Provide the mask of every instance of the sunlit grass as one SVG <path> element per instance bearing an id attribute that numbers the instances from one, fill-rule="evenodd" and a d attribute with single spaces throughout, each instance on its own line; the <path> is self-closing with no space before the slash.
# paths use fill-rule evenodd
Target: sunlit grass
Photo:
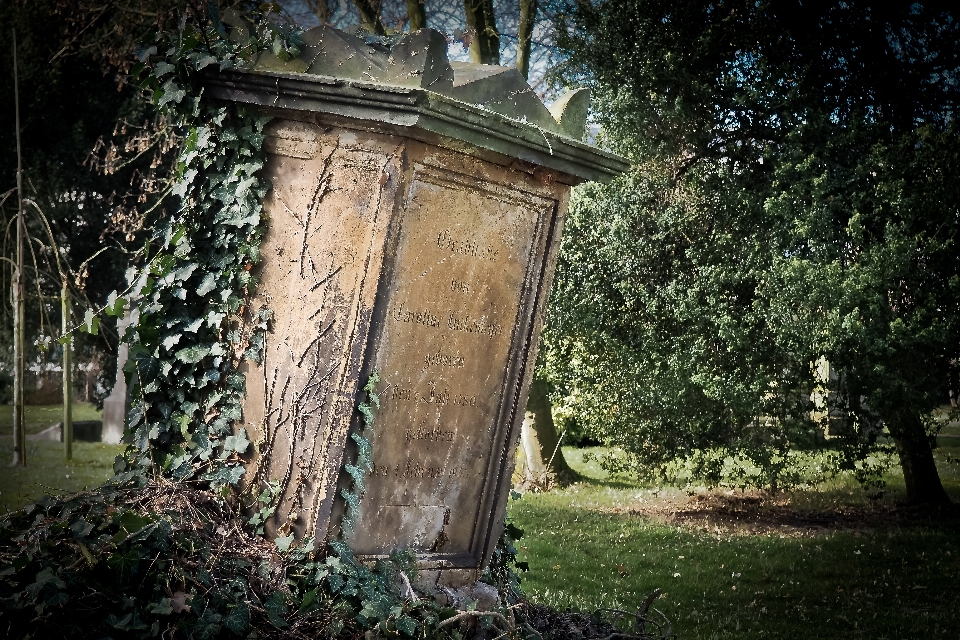
<path id="1" fill-rule="evenodd" d="M 762 524 L 769 514 L 781 515 L 792 510 L 802 514 L 857 515 L 842 528 L 781 526 L 776 520 L 756 533 L 755 522 L 722 530 L 704 522 L 670 523 L 670 512 L 699 497 L 740 493 L 693 490 L 663 489 L 608 475 L 593 462 L 584 463 L 581 451 L 565 449 L 567 459 L 585 479 L 570 488 L 539 494 L 528 493 L 510 505 L 511 518 L 526 532 L 520 543 L 522 559 L 531 565 L 522 587 L 534 600 L 557 607 L 590 610 L 597 607 L 635 608 L 655 587 L 665 592 L 657 605 L 674 623 L 680 638 L 960 638 L 960 536 L 955 515 L 951 523 L 875 517 L 894 512 L 894 503 L 903 497 L 903 480 L 895 468 L 888 473 L 885 496 L 871 500 L 850 477 L 840 477 L 817 489 L 772 497 L 766 494 L 744 518 L 756 518 Z M 946 464 L 943 448 L 937 453 L 942 479 L 955 500 L 960 499 L 957 465 Z"/>
<path id="2" fill-rule="evenodd" d="M 0 513 L 19 508 L 46 494 L 68 493 L 99 485 L 114 475 L 113 470 L 114 459 L 122 450 L 123 446 L 99 443 L 77 442 L 73 443 L 73 460 L 69 463 L 65 463 L 63 444 L 55 441 L 27 441 L 27 467 L 10 467 L 7 462 L 12 459 L 12 438 L 0 439 Z"/>

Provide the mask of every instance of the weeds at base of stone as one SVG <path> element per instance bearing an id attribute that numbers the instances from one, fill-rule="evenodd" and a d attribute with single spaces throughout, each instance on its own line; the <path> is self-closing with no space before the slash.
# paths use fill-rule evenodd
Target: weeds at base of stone
<path id="1" fill-rule="evenodd" d="M 47 497 L 0 518 L 0 627 L 10 639 L 56 635 L 119 636 L 133 638 L 366 638 L 603 638 L 670 638 L 669 625 L 654 631 L 635 624 L 617 628 L 603 613 L 561 612 L 530 603 L 514 588 L 516 577 L 508 567 L 495 567 L 486 576 L 496 576 L 502 604 L 493 612 L 481 612 L 440 606 L 429 593 L 405 589 L 407 575 L 415 580 L 416 562 L 412 552 L 398 552 L 370 566 L 355 560 L 346 545 L 338 541 L 319 551 L 310 539 L 286 547 L 252 534 L 237 506 L 196 485 L 159 478 L 131 478 L 60 498 Z M 514 557 L 502 548 L 501 564 Z"/>

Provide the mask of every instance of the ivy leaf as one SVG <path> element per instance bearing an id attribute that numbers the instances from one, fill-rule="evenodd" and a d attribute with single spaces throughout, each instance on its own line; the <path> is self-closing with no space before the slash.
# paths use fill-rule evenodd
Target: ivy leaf
<path id="1" fill-rule="evenodd" d="M 108 296 L 105 312 L 109 315 L 115 317 L 123 315 L 127 301 L 124 297 L 119 297 L 116 291 L 112 291 Z"/>
<path id="2" fill-rule="evenodd" d="M 223 624 L 227 629 L 235 634 L 240 635 L 246 631 L 249 627 L 250 614 L 248 605 L 242 601 L 235 605 L 223 619 Z"/>
<path id="3" fill-rule="evenodd" d="M 199 296 L 204 296 L 216 287 L 217 274 L 213 273 L 207 273 L 196 291 Z"/>
<path id="4" fill-rule="evenodd" d="M 269 622 L 275 627 L 279 629 L 285 628 L 289 626 L 285 620 L 287 611 L 287 607 L 284 594 L 279 591 L 275 591 L 271 596 L 264 604 L 264 608 L 268 615 Z"/>
<path id="5" fill-rule="evenodd" d="M 35 599 L 45 586 L 49 585 L 55 588 L 61 589 L 66 586 L 63 580 L 56 575 L 51 567 L 47 567 L 35 575 L 35 581 L 26 587 L 26 591 Z"/>
<path id="6" fill-rule="evenodd" d="M 207 55 L 199 58 L 195 63 L 195 69 L 199 71 L 211 64 L 214 64 L 218 62 L 217 58 L 211 55 Z"/>
<path id="7" fill-rule="evenodd" d="M 156 46 L 151 46 L 147 48 L 141 48 L 136 50 L 136 55 L 139 61 L 142 63 L 146 62 L 150 56 L 157 54 L 158 50 Z"/>
<path id="8" fill-rule="evenodd" d="M 194 364 L 199 362 L 211 352 L 211 345 L 207 344 L 199 344 L 179 350 L 174 354 L 177 359 L 190 364 Z"/>
<path id="9" fill-rule="evenodd" d="M 159 615 L 170 615 L 173 611 L 173 607 L 170 598 L 163 597 L 159 602 L 151 603 L 147 606 L 147 611 Z"/>
<path id="10" fill-rule="evenodd" d="M 92 335 L 98 335 L 100 321 L 99 317 L 95 315 L 92 309 L 87 309 L 84 318 L 84 322 L 80 327 L 82 331 Z"/>
<path id="11" fill-rule="evenodd" d="M 378 620 L 387 618 L 390 614 L 390 610 L 392 606 L 392 602 L 381 594 L 377 594 L 372 597 L 363 601 L 363 607 L 358 616 L 369 619 Z"/>
<path id="12" fill-rule="evenodd" d="M 176 66 L 165 61 L 160 61 L 154 68 L 152 75 L 155 77 L 159 78 L 164 75 L 176 70 Z M 153 52 L 156 53 L 156 48 L 152 47 Z"/>
<path id="13" fill-rule="evenodd" d="M 173 347 L 177 344 L 182 336 L 183 335 L 179 333 L 169 335 L 163 339 L 162 343 L 165 349 L 169 351 Z"/>
<path id="14" fill-rule="evenodd" d="M 73 522 L 70 526 L 74 539 L 77 539 L 85 537 L 93 530 L 94 525 L 82 518 L 79 518 Z"/>
<path id="15" fill-rule="evenodd" d="M 239 432 L 235 435 L 225 438 L 224 443 L 224 447 L 225 451 L 235 451 L 238 453 L 243 453 L 246 451 L 250 444 L 246 434 L 245 429 L 241 428 Z"/>
<path id="16" fill-rule="evenodd" d="M 199 266 L 195 263 L 190 263 L 178 269 L 175 273 L 175 279 L 179 281 L 183 281 L 188 279 L 197 268 Z"/>
<path id="17" fill-rule="evenodd" d="M 210 481 L 216 487 L 231 485 L 236 485 L 240 480 L 245 472 L 243 467 L 238 464 L 233 466 L 225 466 L 215 467 L 216 470 L 205 476 L 205 479 Z"/>
<path id="18" fill-rule="evenodd" d="M 298 609 L 298 613 L 303 614 L 308 613 L 318 608 L 318 590 L 315 588 L 307 592 L 304 596 Z"/>
<path id="19" fill-rule="evenodd" d="M 524 534 L 524 530 L 519 528 L 515 524 L 508 522 L 505 527 L 506 531 L 513 541 L 517 541 L 521 539 Z"/>
<path id="20" fill-rule="evenodd" d="M 125 553 L 116 552 L 107 558 L 107 564 L 116 571 L 121 574 L 129 573 L 138 566 L 141 558 L 137 548 L 132 548 Z"/>
<path id="21" fill-rule="evenodd" d="M 110 626 L 116 629 L 125 631 L 131 629 L 131 623 L 133 622 L 134 612 L 130 612 L 124 616 L 120 617 L 115 614 L 111 613 L 107 616 L 106 623 Z"/>
<path id="22" fill-rule="evenodd" d="M 187 92 L 179 86 L 172 78 L 163 84 L 163 93 L 156 105 L 162 107 L 171 102 L 178 103 L 183 99 Z"/>
<path id="23" fill-rule="evenodd" d="M 134 511 L 125 511 L 118 517 L 114 517 L 114 522 L 119 525 L 120 531 L 113 537 L 113 542 L 118 544 L 126 539 L 130 536 L 155 523 L 156 519 L 146 516 L 142 516 Z"/>
<path id="24" fill-rule="evenodd" d="M 219 328 L 221 322 L 226 315 L 227 314 L 212 310 L 206 315 L 206 320 L 207 326 L 214 329 Z"/>
<path id="25" fill-rule="evenodd" d="M 291 533 L 287 536 L 283 537 L 279 537 L 275 539 L 275 543 L 277 547 L 280 551 L 285 553 L 288 552 L 291 544 L 294 539 L 294 535 L 295 534 Z"/>
<path id="26" fill-rule="evenodd" d="M 409 636 L 413 636 L 416 632 L 417 624 L 414 619 L 406 615 L 401 615 L 396 621 L 397 629 L 402 633 Z"/>

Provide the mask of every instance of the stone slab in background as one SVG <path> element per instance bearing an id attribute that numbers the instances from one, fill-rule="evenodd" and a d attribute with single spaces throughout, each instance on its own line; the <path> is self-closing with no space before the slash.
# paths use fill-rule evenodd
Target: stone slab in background
<path id="1" fill-rule="evenodd" d="M 74 441 L 91 442 L 101 442 L 103 435 L 103 421 L 97 420 L 85 420 L 83 421 L 73 421 L 73 435 Z M 27 440 L 32 440 L 63 441 L 63 423 L 59 422 L 37 433 L 27 436 Z"/>

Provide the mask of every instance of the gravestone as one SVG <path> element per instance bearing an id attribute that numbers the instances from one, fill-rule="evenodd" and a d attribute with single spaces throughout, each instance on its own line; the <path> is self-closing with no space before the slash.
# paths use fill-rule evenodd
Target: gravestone
<path id="1" fill-rule="evenodd" d="M 101 437 L 103 442 L 111 444 L 117 444 L 121 443 L 126 424 L 126 417 L 130 407 L 130 401 L 124 368 L 129 352 L 129 345 L 121 340 L 118 347 L 117 360 L 117 371 L 114 386 L 110 395 L 104 399 L 103 410 L 103 421 L 101 429 Z M 139 318 L 139 313 L 138 309 L 134 309 L 118 321 L 117 329 L 119 335 L 123 336 L 127 327 Z"/>
<path id="2" fill-rule="evenodd" d="M 267 230 L 261 247 L 260 286 L 248 312 L 253 317 L 268 308 L 272 314 L 262 363 L 247 365 L 242 425 L 256 444 L 244 481 L 255 486 L 278 478 L 283 489 L 270 534 L 325 537 L 342 535 L 358 556 L 376 559 L 399 547 L 415 550 L 424 575 L 442 576 L 446 584 L 472 582 L 489 559 L 500 533 L 518 437 L 571 185 L 587 180 L 608 180 L 627 168 L 624 160 L 582 143 L 588 97 L 582 90 L 563 97 L 551 114 L 515 69 L 447 62 L 445 36 L 427 29 L 405 36 L 393 45 L 366 41 L 325 26 L 305 32 L 306 47 L 298 58 L 284 62 L 266 52 L 252 70 L 210 74 L 205 89 L 220 98 L 255 104 L 274 118 L 267 128 L 265 173 L 273 187 L 264 204 Z M 339 492 L 351 484 L 342 467 L 357 455 L 349 435 L 359 430 L 371 440 L 373 464 L 349 530 L 338 530 L 344 508 Z M 365 430 L 356 408 L 365 382 L 374 371 L 381 377 L 375 427 Z"/>

